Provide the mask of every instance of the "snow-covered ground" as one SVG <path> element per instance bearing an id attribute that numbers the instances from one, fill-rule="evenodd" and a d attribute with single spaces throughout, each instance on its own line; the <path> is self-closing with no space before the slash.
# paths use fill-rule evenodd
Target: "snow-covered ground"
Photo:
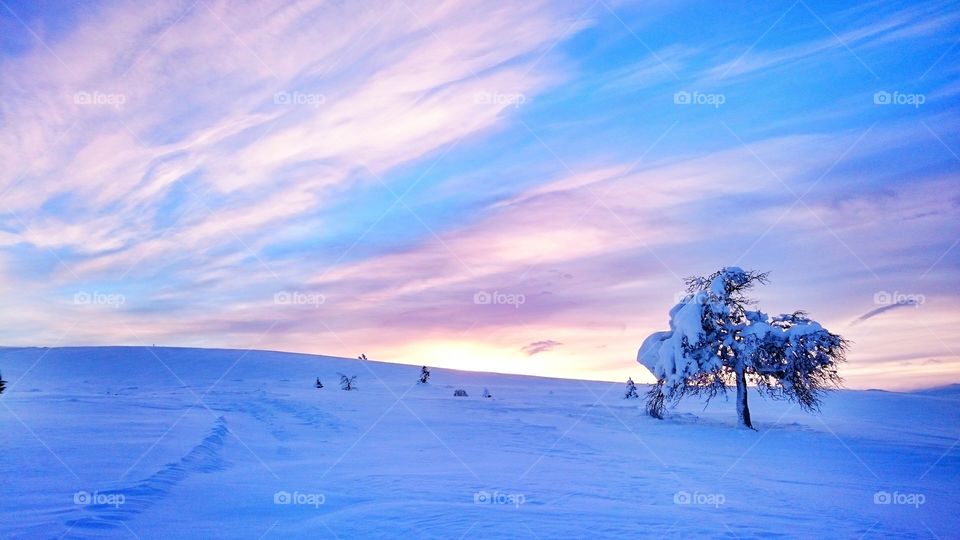
<path id="1" fill-rule="evenodd" d="M 757 432 L 736 429 L 732 402 L 687 403 L 662 422 L 645 416 L 640 400 L 622 400 L 623 384 L 546 379 L 434 369 L 430 385 L 416 385 L 419 367 L 294 354 L 252 351 L 119 347 L 115 348 L 0 349 L 0 370 L 9 387 L 0 398 L 0 481 L 4 495 L 0 510 L 0 536 L 16 538 L 128 537 L 133 538 L 466 538 L 751 537 L 958 538 L 960 529 L 960 388 L 911 394 L 876 391 L 842 391 L 827 399 L 821 415 L 808 415 L 787 403 L 750 400 Z M 358 375 L 359 391 L 339 391 L 336 372 Z M 452 397 L 456 388 L 466 389 L 469 398 Z M 490 400 L 480 397 L 485 386 L 494 394 Z M 318 375 L 327 387 L 312 387 Z"/>

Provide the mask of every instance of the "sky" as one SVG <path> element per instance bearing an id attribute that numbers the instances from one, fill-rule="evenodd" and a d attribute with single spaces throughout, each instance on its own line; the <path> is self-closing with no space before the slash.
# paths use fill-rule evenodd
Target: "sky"
<path id="1" fill-rule="evenodd" d="M 960 382 L 960 219 L 960 10 L 957 2 L 870 2 L 847 6 L 812 0 L 716 3 L 675 1 L 384 2 L 69 2 L 0 0 L 0 270 L 4 284 L 0 343 L 7 346 L 148 345 L 273 349 L 476 370 L 606 380 L 653 381 L 635 357 L 645 336 L 668 327 L 668 311 L 683 290 L 683 279 L 733 265 L 770 272 L 771 281 L 754 295 L 766 313 L 803 311 L 854 343 L 841 372 L 850 388 L 910 389 Z"/>

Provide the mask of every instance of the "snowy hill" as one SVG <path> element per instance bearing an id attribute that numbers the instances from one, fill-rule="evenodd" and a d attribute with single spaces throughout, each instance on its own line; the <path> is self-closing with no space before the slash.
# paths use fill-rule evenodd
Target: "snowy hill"
<path id="1" fill-rule="evenodd" d="M 750 398 L 757 432 L 736 429 L 732 402 L 688 403 L 661 422 L 645 416 L 640 400 L 622 400 L 623 384 L 549 379 L 434 369 L 430 385 L 416 385 L 420 367 L 276 352 L 127 347 L 0 350 L 0 371 L 9 384 L 0 399 L 0 477 L 6 497 L 0 508 L 0 537 L 276 538 L 532 538 L 631 537 L 956 537 L 960 504 L 960 401 L 924 394 L 842 391 L 826 399 L 822 415 L 806 415 L 790 404 Z M 358 376 L 359 391 L 345 392 L 337 388 L 337 372 Z M 458 387 L 470 396 L 452 397 Z M 318 376 L 327 387 L 312 387 Z M 485 386 L 494 397 L 480 397 Z"/>
<path id="2" fill-rule="evenodd" d="M 957 383 L 920 390 L 915 393 L 931 396 L 934 396 L 947 398 L 960 399 L 960 384 Z"/>

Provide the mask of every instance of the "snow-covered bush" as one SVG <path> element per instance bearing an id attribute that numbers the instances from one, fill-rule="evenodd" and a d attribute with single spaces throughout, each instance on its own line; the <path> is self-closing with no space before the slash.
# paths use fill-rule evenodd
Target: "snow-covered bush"
<path id="1" fill-rule="evenodd" d="M 839 386 L 842 381 L 836 370 L 837 363 L 844 361 L 849 342 L 831 333 L 800 311 L 771 318 L 764 313 L 747 309 L 753 302 L 745 295 L 756 283 L 767 283 L 767 274 L 730 267 L 704 277 L 694 277 L 687 280 L 687 296 L 670 311 L 670 331 L 652 333 L 643 343 L 638 353 L 638 362 L 649 369 L 658 380 L 647 395 L 647 410 L 653 416 L 662 418 L 665 407 L 678 401 L 686 394 L 705 395 L 708 400 L 720 393 L 725 394 L 730 383 L 736 384 L 738 417 L 741 426 L 752 427 L 747 400 L 747 385 L 752 382 L 760 392 L 768 396 L 793 400 L 806 410 L 816 410 L 825 391 Z"/>
<path id="2" fill-rule="evenodd" d="M 356 389 L 356 382 L 357 376 L 348 377 L 347 375 L 341 373 L 337 373 L 340 375 L 340 385 L 342 390 L 346 390 L 348 391 Z"/>
<path id="3" fill-rule="evenodd" d="M 430 376 L 430 372 L 428 368 L 424 365 L 421 370 L 420 378 L 419 379 L 419 383 L 423 384 L 427 384 Z"/>
<path id="4" fill-rule="evenodd" d="M 637 389 L 636 385 L 630 376 L 626 384 L 625 396 L 623 397 L 626 399 L 635 398 L 639 398 L 639 394 L 637 393 Z"/>
<path id="5" fill-rule="evenodd" d="M 6 387 L 6 381 L 2 379 L 2 374 L 0 374 L 0 394 L 1 394 L 5 391 Z"/>
<path id="6" fill-rule="evenodd" d="M 468 397 L 468 396 L 467 392 L 463 389 L 458 389 L 454 391 L 454 396 L 457 397 Z"/>
<path id="7" fill-rule="evenodd" d="M 323 388 L 323 385 L 319 377 L 316 379 L 315 386 L 316 388 L 321 389 Z"/>
<path id="8" fill-rule="evenodd" d="M 484 398 L 492 398 L 492 395 L 486 387 L 485 387 L 482 394 Z"/>

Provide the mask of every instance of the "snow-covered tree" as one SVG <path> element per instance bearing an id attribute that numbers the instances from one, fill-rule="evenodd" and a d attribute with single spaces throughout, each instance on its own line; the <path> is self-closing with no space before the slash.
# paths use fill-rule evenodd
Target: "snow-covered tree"
<path id="1" fill-rule="evenodd" d="M 316 380 L 315 387 L 319 389 L 323 389 L 323 385 L 319 377 Z"/>
<path id="2" fill-rule="evenodd" d="M 483 397 L 486 398 L 492 398 L 492 395 L 486 387 L 483 390 Z"/>
<path id="3" fill-rule="evenodd" d="M 635 398 L 639 398 L 639 394 L 637 393 L 637 389 L 636 385 L 630 376 L 626 384 L 625 396 L 623 397 L 626 399 Z"/>
<path id="4" fill-rule="evenodd" d="M 427 366 L 423 366 L 421 370 L 420 378 L 419 379 L 419 383 L 424 384 L 428 383 L 429 378 L 430 376 L 430 372 Z"/>
<path id="5" fill-rule="evenodd" d="M 667 404 L 676 404 L 684 395 L 703 395 L 710 399 L 726 392 L 732 382 L 737 388 L 737 412 L 740 425 L 752 428 L 747 398 L 748 383 L 754 384 L 759 392 L 771 397 L 793 400 L 806 410 L 817 410 L 824 392 L 840 386 L 842 381 L 836 370 L 837 363 L 844 361 L 849 342 L 838 335 L 831 333 L 800 311 L 771 318 L 765 313 L 748 309 L 753 302 L 745 295 L 756 283 L 767 283 L 767 274 L 728 267 L 708 276 L 689 278 L 686 282 L 688 295 L 670 311 L 670 331 L 652 333 L 643 343 L 638 353 L 638 361 L 653 373 L 658 381 L 647 394 L 647 409 L 651 415 L 661 419 Z"/>
<path id="6" fill-rule="evenodd" d="M 348 391 L 356 389 L 356 382 L 357 376 L 348 376 L 339 372 L 340 378 L 340 385 L 342 390 L 346 390 Z"/>
<path id="7" fill-rule="evenodd" d="M 468 397 L 468 396 L 467 392 L 463 389 L 456 389 L 454 393 L 455 398 L 456 397 Z"/>
<path id="8" fill-rule="evenodd" d="M 2 375 L 1 373 L 0 375 L 0 394 L 1 394 L 5 391 L 6 387 L 6 382 L 8 381 L 3 380 Z"/>

